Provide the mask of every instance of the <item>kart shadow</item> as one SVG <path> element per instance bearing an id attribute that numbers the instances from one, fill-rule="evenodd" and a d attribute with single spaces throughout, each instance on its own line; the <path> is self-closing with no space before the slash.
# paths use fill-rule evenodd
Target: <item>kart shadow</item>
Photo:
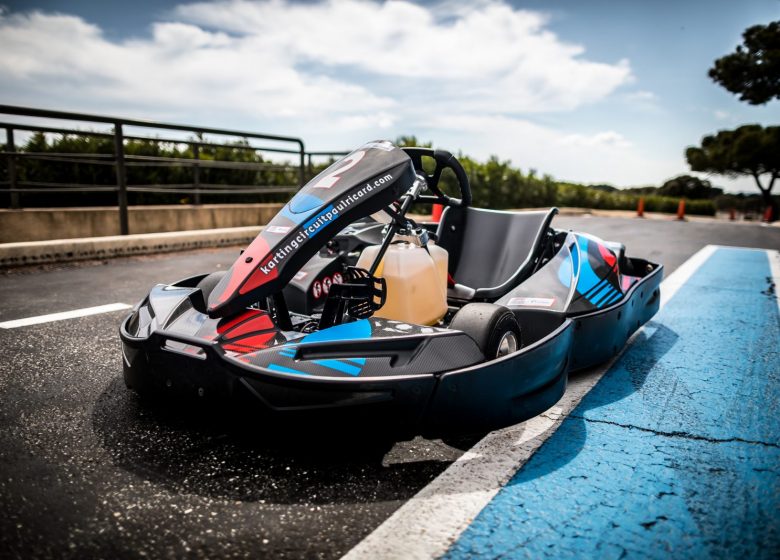
<path id="1" fill-rule="evenodd" d="M 587 441 L 587 412 L 622 400 L 640 390 L 644 385 L 650 372 L 658 363 L 674 346 L 679 338 L 677 333 L 662 324 L 650 321 L 634 342 L 632 348 L 642 346 L 642 352 L 634 352 L 628 351 L 620 357 L 604 376 L 563 422 L 556 432 L 547 440 L 539 450 L 510 481 L 510 485 L 519 484 L 543 477 L 561 468 L 573 460 L 585 446 Z M 593 369 L 571 374 L 571 378 L 593 374 Z"/>
<path id="2" fill-rule="evenodd" d="M 393 441 L 364 434 L 351 435 L 354 427 L 346 426 L 344 434 L 291 433 L 282 426 L 268 423 L 229 409 L 216 410 L 143 401 L 126 389 L 120 376 L 106 388 L 95 404 L 92 421 L 95 432 L 115 465 L 174 492 L 190 493 L 213 498 L 280 504 L 330 504 L 406 500 L 427 484 L 456 459 L 461 452 L 442 443 L 416 440 L 393 447 Z"/>

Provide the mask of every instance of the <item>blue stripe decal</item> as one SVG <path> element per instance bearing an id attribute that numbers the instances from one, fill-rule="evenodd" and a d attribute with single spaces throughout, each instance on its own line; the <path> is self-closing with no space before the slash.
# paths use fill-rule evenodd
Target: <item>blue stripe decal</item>
<path id="1" fill-rule="evenodd" d="M 287 205 L 281 209 L 280 215 L 294 223 L 296 225 L 298 225 L 306 219 L 316 211 L 316 207 L 306 212 L 300 213 L 295 213 L 291 212 Z M 268 225 L 277 225 L 273 221 Z"/>
<path id="2" fill-rule="evenodd" d="M 604 280 L 597 276 L 590 264 L 588 252 L 588 239 L 581 236 L 577 236 L 579 248 L 581 252 L 581 258 L 579 270 L 579 275 L 577 288 L 580 293 L 586 293 L 592 288 Z"/>
<path id="3" fill-rule="evenodd" d="M 328 368 L 336 370 L 349 375 L 355 376 L 359 375 L 361 368 L 338 360 L 325 359 L 323 360 L 314 360 L 313 363 Z"/>
<path id="4" fill-rule="evenodd" d="M 592 299 L 595 305 L 600 306 L 615 295 L 615 291 L 610 284 L 610 287 L 605 291 L 597 298 Z"/>
<path id="5" fill-rule="evenodd" d="M 606 300 L 605 305 L 610 305 L 616 302 L 621 299 L 623 294 L 619 292 L 615 292 L 615 295 L 607 301 Z"/>
<path id="6" fill-rule="evenodd" d="M 444 557 L 449 559 L 514 557 L 551 558 L 775 558 L 780 546 L 780 499 L 778 469 L 780 462 L 780 354 L 777 343 L 780 324 L 777 301 L 767 288 L 771 274 L 766 252 L 720 248 L 710 257 L 647 326 L 592 390 L 458 538 Z"/>
<path id="7" fill-rule="evenodd" d="M 299 214 L 297 215 L 308 213 L 320 207 L 325 201 L 307 192 L 298 192 L 289 202 L 286 206 L 292 214 Z"/>
<path id="8" fill-rule="evenodd" d="M 598 284 L 594 285 L 591 289 L 585 292 L 580 292 L 584 297 L 588 298 L 592 297 L 595 293 L 603 289 L 607 282 L 607 278 L 601 280 Z"/>
<path id="9" fill-rule="evenodd" d="M 588 299 L 595 304 L 595 302 L 606 294 L 610 292 L 611 285 L 605 281 L 604 285 L 594 292 L 587 296 L 587 300 Z"/>
<path id="10" fill-rule="evenodd" d="M 347 361 L 353 362 L 361 365 L 365 365 L 366 361 L 366 358 L 347 358 Z"/>
<path id="11" fill-rule="evenodd" d="M 275 364 L 269 364 L 267 367 L 269 370 L 282 373 L 286 373 L 300 375 L 311 375 L 309 373 L 294 369 L 282 366 Z"/>
<path id="12" fill-rule="evenodd" d="M 301 228 L 305 230 L 326 214 L 330 212 L 333 212 L 334 208 L 332 204 L 331 204 L 309 220 Z M 309 233 L 309 238 L 312 238 L 325 228 L 329 222 L 323 222 L 315 231 Z M 332 220 L 338 217 L 337 215 L 333 215 Z"/>
<path id="13" fill-rule="evenodd" d="M 300 341 L 305 343 L 314 342 L 323 342 L 347 340 L 367 339 L 371 337 L 371 325 L 367 319 L 342 324 L 309 334 Z"/>

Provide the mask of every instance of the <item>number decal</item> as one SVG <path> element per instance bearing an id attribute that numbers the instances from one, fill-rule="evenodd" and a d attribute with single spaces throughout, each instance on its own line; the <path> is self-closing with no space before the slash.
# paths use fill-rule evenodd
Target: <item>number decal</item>
<path id="1" fill-rule="evenodd" d="M 361 150 L 355 152 L 346 158 L 346 164 L 326 175 L 315 184 L 312 188 L 321 188 L 328 189 L 337 183 L 343 173 L 355 166 L 360 161 L 361 161 L 365 154 L 365 150 Z"/>

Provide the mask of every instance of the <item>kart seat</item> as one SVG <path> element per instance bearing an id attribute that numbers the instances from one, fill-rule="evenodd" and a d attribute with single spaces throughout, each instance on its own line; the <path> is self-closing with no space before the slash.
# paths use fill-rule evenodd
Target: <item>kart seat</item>
<path id="1" fill-rule="evenodd" d="M 538 254 L 544 243 L 552 219 L 558 212 L 557 207 L 544 211 L 509 212 L 472 208 L 447 207 L 442 216 L 437 232 L 439 244 L 449 252 L 449 271 L 456 284 L 449 289 L 448 296 L 452 299 L 464 301 L 492 301 L 503 296 L 533 273 Z"/>

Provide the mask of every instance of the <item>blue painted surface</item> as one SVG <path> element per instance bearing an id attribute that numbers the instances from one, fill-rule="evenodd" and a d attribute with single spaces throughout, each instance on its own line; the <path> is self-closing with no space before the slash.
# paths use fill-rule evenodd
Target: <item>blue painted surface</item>
<path id="1" fill-rule="evenodd" d="M 562 262 L 558 270 L 558 278 L 562 285 L 568 288 L 571 286 L 572 278 L 575 268 L 573 264 L 575 260 L 568 248 L 564 248 L 568 253 Z"/>
<path id="2" fill-rule="evenodd" d="M 577 288 L 580 293 L 586 294 L 592 289 L 606 280 L 597 276 L 590 263 L 588 255 L 588 248 L 589 242 L 588 238 L 582 236 L 578 236 L 578 245 L 582 258 L 578 259 L 579 265 L 579 274 Z M 588 296 L 590 300 L 593 296 Z"/>
<path id="3" fill-rule="evenodd" d="M 780 320 L 776 302 L 768 290 L 769 267 L 765 252 L 719 249 L 692 277 L 558 429 L 489 504 L 446 554 L 447 558 L 492 557 L 573 558 L 776 558 L 780 547 L 780 343 Z"/>
<path id="4" fill-rule="evenodd" d="M 314 360 L 313 363 L 331 369 L 353 376 L 358 376 L 362 368 L 351 364 L 345 361 L 332 359 L 325 359 L 321 360 Z"/>
<path id="5" fill-rule="evenodd" d="M 300 375 L 310 375 L 309 373 L 299 370 L 287 367 L 272 363 L 267 366 L 267 369 L 277 372 L 284 373 Z"/>
<path id="6" fill-rule="evenodd" d="M 371 337 L 371 325 L 367 319 L 342 324 L 309 334 L 300 341 L 303 343 L 333 341 L 347 340 L 366 339 Z"/>
<path id="7" fill-rule="evenodd" d="M 323 204 L 323 200 L 307 192 L 299 192 L 290 201 L 287 206 L 292 214 L 300 214 L 309 212 L 319 207 Z"/>
<path id="8" fill-rule="evenodd" d="M 309 228 L 313 224 L 318 220 L 325 217 L 328 213 L 332 213 L 334 210 L 334 206 L 331 204 L 314 216 L 303 225 L 303 229 Z M 309 234 L 309 237 L 312 238 L 324 229 L 321 227 Z M 333 219 L 336 217 L 335 214 Z"/>

